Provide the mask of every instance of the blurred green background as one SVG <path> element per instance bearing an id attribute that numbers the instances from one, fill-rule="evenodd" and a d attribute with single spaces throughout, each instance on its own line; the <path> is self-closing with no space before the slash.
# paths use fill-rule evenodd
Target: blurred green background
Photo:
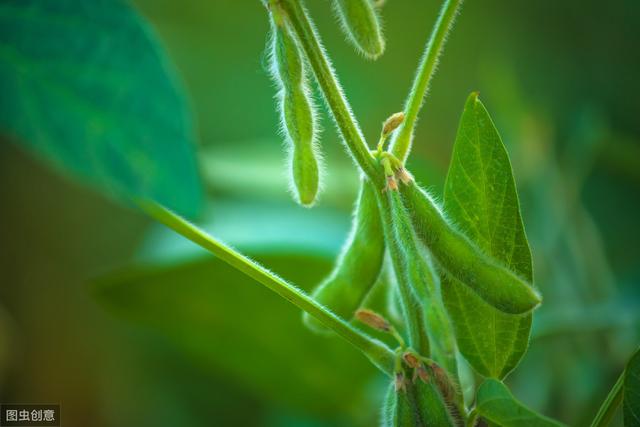
<path id="1" fill-rule="evenodd" d="M 311 335 L 300 324 L 300 313 L 286 302 L 144 217 L 53 171 L 15 146 L 2 141 L 0 161 L 0 237 L 0 402 L 61 403 L 64 423 L 69 426 L 375 426 L 378 400 L 385 382 L 358 353 L 340 340 Z M 546 302 L 536 315 L 530 351 L 508 381 L 520 400 L 571 425 L 587 425 L 640 338 L 640 229 L 637 212 L 640 206 L 640 78 L 640 3 L 636 0 L 527 1 L 467 0 L 449 41 L 422 115 L 410 167 L 418 179 L 438 194 L 441 190 L 459 117 L 468 92 L 479 90 L 506 143 L 513 162 L 526 226 L 533 250 L 536 279 Z M 266 72 L 267 15 L 259 1 L 138 0 L 133 3 L 158 32 L 185 83 L 197 123 L 201 171 L 209 195 L 207 213 L 199 220 L 207 229 L 308 291 L 325 275 L 348 230 L 357 177 L 325 113 L 321 140 L 326 159 L 326 186 L 319 205 L 310 211 L 294 205 L 288 194 L 272 84 Z M 389 0 L 382 11 L 388 47 L 383 58 L 371 63 L 356 55 L 340 33 L 327 1 L 307 1 L 349 99 L 367 137 L 375 140 L 381 121 L 400 109 L 439 6 L 435 1 Z"/>

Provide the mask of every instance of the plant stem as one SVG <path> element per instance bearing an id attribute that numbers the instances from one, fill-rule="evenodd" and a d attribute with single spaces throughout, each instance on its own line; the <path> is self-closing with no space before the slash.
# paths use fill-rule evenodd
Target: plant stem
<path id="1" fill-rule="evenodd" d="M 400 246 L 394 230 L 394 219 L 389 200 L 386 196 L 379 191 L 376 192 L 386 241 L 388 244 L 388 248 L 394 273 L 398 286 L 399 295 L 405 323 L 409 333 L 409 345 L 422 356 L 430 356 L 430 347 L 425 323 L 423 306 L 417 299 L 412 291 L 402 249 Z"/>
<path id="2" fill-rule="evenodd" d="M 476 422 L 478 417 L 478 414 L 475 408 L 469 413 L 469 414 L 465 423 L 465 426 L 468 427 L 475 427 Z"/>
<path id="3" fill-rule="evenodd" d="M 598 411 L 590 427 L 604 427 L 609 425 L 614 414 L 621 402 L 623 397 L 623 387 L 625 371 L 623 371 L 610 391 L 608 395 Z"/>
<path id="4" fill-rule="evenodd" d="M 383 184 L 383 178 L 375 163 L 361 131 L 341 88 L 325 52 L 320 43 L 319 38 L 306 12 L 298 0 L 279 0 L 278 4 L 285 13 L 307 58 L 341 135 L 350 153 L 355 161 L 371 181 L 375 183 L 377 187 L 381 188 Z"/>
<path id="5" fill-rule="evenodd" d="M 417 117 L 429 87 L 430 81 L 437 67 L 438 59 L 443 49 L 447 34 L 451 28 L 456 15 L 463 0 L 445 0 L 441 8 L 440 14 L 435 24 L 429 39 L 410 92 L 405 105 L 405 118 L 392 143 L 391 152 L 404 163 L 409 153 Z"/>
<path id="6" fill-rule="evenodd" d="M 220 242 L 183 218 L 154 202 L 139 202 L 139 206 L 150 216 L 179 234 L 210 252 L 239 271 L 254 279 L 315 318 L 347 341 L 367 356 L 375 366 L 388 375 L 392 377 L 394 366 L 394 353 L 383 343 L 370 337 L 354 327 L 318 303 L 299 289 L 233 249 Z"/>

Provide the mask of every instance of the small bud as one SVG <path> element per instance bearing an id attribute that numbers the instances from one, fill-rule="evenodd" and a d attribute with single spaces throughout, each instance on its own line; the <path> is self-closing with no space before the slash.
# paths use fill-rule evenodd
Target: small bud
<path id="1" fill-rule="evenodd" d="M 423 382 L 427 383 L 430 378 L 428 371 L 423 363 L 415 353 L 408 351 L 403 354 L 403 359 L 406 365 L 412 369 L 413 369 L 413 373 L 412 380 L 414 384 L 419 377 Z"/>
<path id="2" fill-rule="evenodd" d="M 363 323 L 375 329 L 385 332 L 390 332 L 392 328 L 391 324 L 385 319 L 380 315 L 370 310 L 366 309 L 358 309 L 355 315 L 358 320 Z"/>
<path id="3" fill-rule="evenodd" d="M 403 355 L 403 359 L 404 361 L 409 367 L 414 369 L 422 365 L 422 363 L 419 359 L 414 353 L 410 352 L 405 352 Z"/>
<path id="4" fill-rule="evenodd" d="M 396 176 L 403 184 L 407 185 L 413 182 L 413 176 L 408 172 L 406 168 L 402 167 L 396 171 Z"/>
<path id="5" fill-rule="evenodd" d="M 396 180 L 394 176 L 387 176 L 387 183 L 385 189 L 385 190 L 396 191 L 398 190 L 398 185 Z"/>
<path id="6" fill-rule="evenodd" d="M 405 116 L 404 112 L 397 112 L 392 115 L 384 122 L 383 126 L 382 135 L 387 136 L 402 124 L 404 120 Z"/>
<path id="7" fill-rule="evenodd" d="M 430 377 L 428 372 L 424 365 L 422 365 L 415 369 L 415 375 L 421 379 L 424 383 L 428 383 L 430 381 Z"/>
<path id="8" fill-rule="evenodd" d="M 397 372 L 395 375 L 395 388 L 396 392 L 400 392 L 401 391 L 406 392 L 406 386 L 407 384 L 405 376 L 402 372 Z"/>

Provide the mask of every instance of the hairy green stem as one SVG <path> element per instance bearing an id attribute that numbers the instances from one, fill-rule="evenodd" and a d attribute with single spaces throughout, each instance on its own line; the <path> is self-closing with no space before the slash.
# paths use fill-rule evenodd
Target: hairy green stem
<path id="1" fill-rule="evenodd" d="M 277 0 L 277 4 L 285 11 L 286 17 L 290 23 L 307 58 L 341 135 L 353 158 L 370 180 L 380 188 L 383 184 L 383 178 L 375 163 L 361 131 L 354 117 L 324 50 L 321 45 L 319 38 L 306 12 L 298 0 Z"/>
<path id="2" fill-rule="evenodd" d="M 478 414 L 475 408 L 469 413 L 469 414 L 465 423 L 465 427 L 475 427 L 478 416 Z"/>
<path id="3" fill-rule="evenodd" d="M 437 67 L 438 59 L 443 49 L 447 34 L 451 28 L 463 0 L 445 0 L 428 42 L 405 106 L 405 119 L 392 143 L 391 152 L 404 163 L 409 153 L 417 117 L 429 87 L 430 81 Z"/>
<path id="4" fill-rule="evenodd" d="M 616 410 L 622 401 L 623 399 L 623 387 L 625 371 L 623 371 L 610 391 L 607 397 L 599 409 L 590 427 L 605 427 L 609 425 L 614 415 Z"/>
<path id="5" fill-rule="evenodd" d="M 179 234 L 210 252 L 239 271 L 254 279 L 315 318 L 351 344 L 367 356 L 373 364 L 389 376 L 393 376 L 394 366 L 394 353 L 383 343 L 368 336 L 331 312 L 302 291 L 248 258 L 220 242 L 183 218 L 154 202 L 140 202 L 139 206 L 150 216 Z"/>

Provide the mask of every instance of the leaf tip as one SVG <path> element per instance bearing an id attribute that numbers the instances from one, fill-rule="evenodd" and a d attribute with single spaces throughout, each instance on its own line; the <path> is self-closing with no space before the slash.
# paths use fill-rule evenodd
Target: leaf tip
<path id="1" fill-rule="evenodd" d="M 468 97 L 467 101 L 468 105 L 474 105 L 478 102 L 480 102 L 479 98 L 480 92 L 478 91 L 472 91 Z"/>

